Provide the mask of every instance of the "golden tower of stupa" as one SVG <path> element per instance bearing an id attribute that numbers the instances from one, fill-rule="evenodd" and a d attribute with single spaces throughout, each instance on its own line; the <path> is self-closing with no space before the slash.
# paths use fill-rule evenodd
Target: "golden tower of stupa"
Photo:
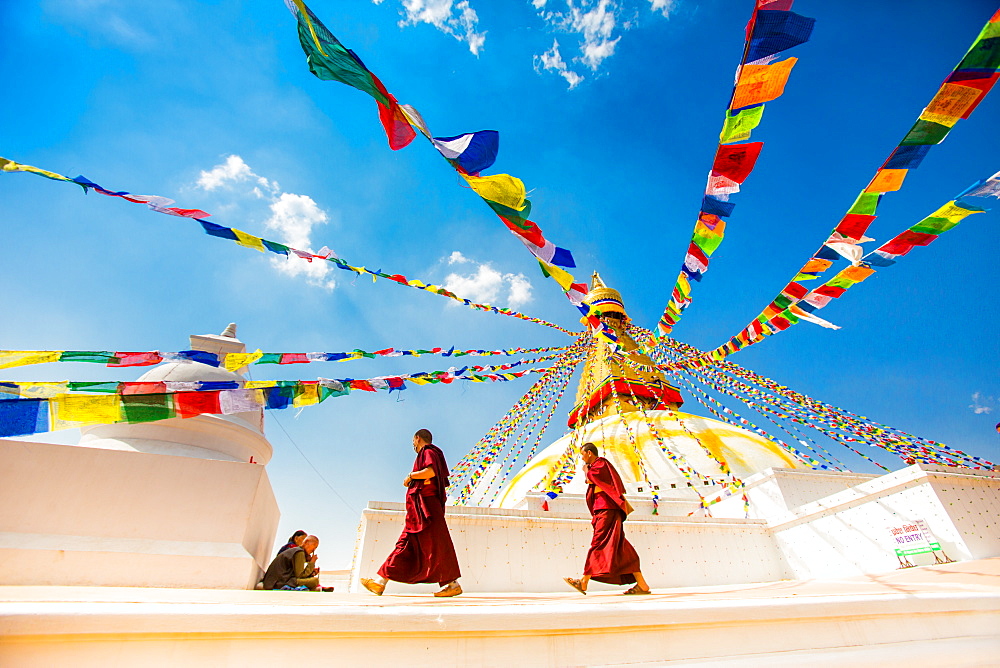
<path id="1" fill-rule="evenodd" d="M 596 271 L 592 277 L 591 289 L 584 301 L 597 311 L 597 317 L 617 335 L 619 344 L 626 356 L 639 366 L 631 365 L 612 355 L 612 344 L 595 332 L 595 343 L 585 360 L 574 407 L 571 411 L 568 424 L 572 428 L 583 426 L 595 420 L 614 414 L 645 410 L 678 409 L 684 402 L 677 388 L 671 385 L 625 330 L 629 319 L 618 291 L 606 286 Z"/>

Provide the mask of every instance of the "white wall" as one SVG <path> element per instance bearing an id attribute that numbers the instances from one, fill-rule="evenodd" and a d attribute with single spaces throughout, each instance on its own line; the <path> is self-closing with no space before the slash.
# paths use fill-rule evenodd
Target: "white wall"
<path id="1" fill-rule="evenodd" d="M 260 572 L 269 563 L 279 512 L 265 470 L 261 465 L 184 457 L 5 440 L 0 440 L 0 584 L 103 585 L 170 587 L 252 588 Z"/>
<path id="2" fill-rule="evenodd" d="M 562 577 L 580 577 L 593 532 L 589 515 L 559 512 L 539 512 L 491 508 L 447 507 L 447 518 L 463 575 L 461 583 L 465 591 L 515 591 L 536 592 L 557 591 L 566 587 Z M 785 567 L 762 520 L 662 517 L 635 513 L 625 526 L 626 535 L 639 553 L 642 571 L 652 587 L 768 581 L 786 578 Z M 355 591 L 360 577 L 372 577 L 391 551 L 403 527 L 404 505 L 399 503 L 371 502 L 363 513 L 352 582 Z M 436 590 L 432 585 L 413 586 L 390 584 L 391 592 Z M 615 589 L 599 583 L 591 583 L 594 589 Z"/>

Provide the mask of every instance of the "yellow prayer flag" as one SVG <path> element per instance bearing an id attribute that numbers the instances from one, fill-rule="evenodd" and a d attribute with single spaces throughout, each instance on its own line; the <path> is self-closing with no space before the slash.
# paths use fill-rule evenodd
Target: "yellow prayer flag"
<path id="1" fill-rule="evenodd" d="M 24 165 L 4 158 L 0 158 L 0 170 L 9 172 L 20 171 L 33 173 L 57 180 L 72 181 L 72 179 L 56 173 L 28 165 Z"/>
<path id="2" fill-rule="evenodd" d="M 58 382 L 28 382 L 16 383 L 19 388 L 19 396 L 23 398 L 50 398 L 65 393 L 68 387 L 68 381 L 62 381 Z"/>
<path id="3" fill-rule="evenodd" d="M 235 242 L 242 246 L 264 252 L 265 248 L 261 238 L 249 234 L 237 229 L 232 228 L 232 231 L 237 238 Z"/>
<path id="4" fill-rule="evenodd" d="M 564 270 L 552 264 L 539 260 L 544 266 L 545 271 L 560 285 L 564 291 L 568 291 L 571 287 L 574 281 L 573 276 Z"/>
<path id="5" fill-rule="evenodd" d="M 766 65 L 746 65 L 742 68 L 730 108 L 737 109 L 751 105 L 774 100 L 782 95 L 792 68 L 798 60 L 793 57 L 780 62 Z"/>
<path id="6" fill-rule="evenodd" d="M 932 214 L 930 218 L 944 218 L 956 223 L 968 216 L 975 213 L 983 213 L 983 211 L 970 210 L 957 205 L 953 201 L 943 206 Z"/>
<path id="7" fill-rule="evenodd" d="M 233 372 L 248 365 L 252 364 L 261 358 L 263 355 L 262 351 L 259 349 L 252 353 L 230 353 L 226 355 L 224 363 L 226 370 Z"/>
<path id="8" fill-rule="evenodd" d="M 245 381 L 244 386 L 245 389 L 256 389 L 276 387 L 277 385 L 277 381 L 271 380 L 261 380 L 259 381 Z"/>
<path id="9" fill-rule="evenodd" d="M 501 174 L 486 176 L 475 176 L 460 174 L 469 184 L 472 189 L 483 198 L 519 211 L 525 208 L 526 189 L 523 182 L 519 179 L 507 174 Z"/>
<path id="10" fill-rule="evenodd" d="M 944 83 L 926 108 L 924 113 L 947 117 L 952 117 L 956 120 L 968 111 L 984 91 L 957 83 Z M 922 113 L 921 118 L 925 118 Z M 954 121 L 949 126 L 954 125 Z"/>
<path id="11" fill-rule="evenodd" d="M 864 192 L 872 192 L 881 193 L 895 191 L 900 189 L 903 182 L 908 171 L 907 169 L 880 169 L 866 188 Z"/>
<path id="12" fill-rule="evenodd" d="M 121 398 L 118 394 L 104 395 L 87 395 L 61 394 L 49 399 L 52 431 L 94 424 L 112 424 L 121 420 Z"/>
<path id="13" fill-rule="evenodd" d="M 12 368 L 14 367 L 46 363 L 59 362 L 62 351 L 14 351 L 6 350 L 0 352 L 0 369 Z"/>
<path id="14" fill-rule="evenodd" d="M 297 393 L 293 399 L 293 405 L 296 407 L 310 405 L 319 403 L 318 388 L 318 384 L 300 384 L 303 391 L 301 394 Z"/>

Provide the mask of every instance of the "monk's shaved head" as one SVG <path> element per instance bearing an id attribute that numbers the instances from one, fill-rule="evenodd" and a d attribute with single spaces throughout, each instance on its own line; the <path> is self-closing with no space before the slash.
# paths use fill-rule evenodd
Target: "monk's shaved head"
<path id="1" fill-rule="evenodd" d="M 581 446 L 581 452 L 588 452 L 596 456 L 599 454 L 597 446 L 594 444 L 589 442 Z"/>
<path id="2" fill-rule="evenodd" d="M 433 441 L 432 433 L 426 429 L 419 429 L 415 434 L 416 437 L 420 439 L 423 443 L 427 444 L 431 444 Z"/>

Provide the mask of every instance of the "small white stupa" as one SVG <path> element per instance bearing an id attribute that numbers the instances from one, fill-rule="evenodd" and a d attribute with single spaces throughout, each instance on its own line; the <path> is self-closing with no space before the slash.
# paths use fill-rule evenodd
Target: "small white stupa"
<path id="1" fill-rule="evenodd" d="M 78 585 L 213 588 L 253 588 L 269 561 L 280 514 L 264 465 L 271 459 L 272 447 L 263 432 L 263 410 L 231 415 L 205 415 L 134 424 L 127 423 L 82 427 L 79 445 L 59 445 L 0 438 L 0 468 L 5 474 L 0 490 L 0 584 Z M 239 380 L 241 375 L 197 362 L 168 362 L 149 369 L 139 380 L 149 382 Z M 220 335 L 191 335 L 190 349 L 218 353 L 245 352 L 246 346 L 236 338 L 233 323 Z"/>

